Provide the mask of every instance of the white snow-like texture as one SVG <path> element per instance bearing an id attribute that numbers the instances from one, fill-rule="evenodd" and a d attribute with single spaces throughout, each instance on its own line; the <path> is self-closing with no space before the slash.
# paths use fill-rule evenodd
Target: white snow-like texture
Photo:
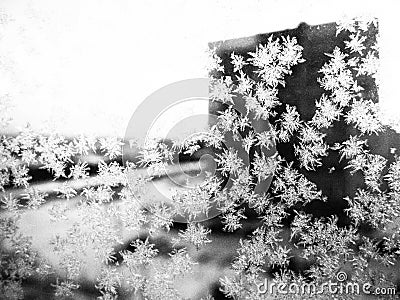
<path id="1" fill-rule="evenodd" d="M 400 136 L 389 124 L 379 106 L 379 76 L 378 19 L 361 17 L 317 26 L 301 24 L 295 29 L 212 43 L 209 50 L 210 110 L 216 117 L 206 132 L 183 140 L 151 140 L 139 148 L 134 140 L 127 141 L 117 137 L 79 136 L 68 137 L 56 132 L 39 132 L 28 125 L 16 134 L 0 136 L 0 188 L 1 196 L 0 229 L 1 255 L 0 294 L 2 299 L 234 299 L 340 299 L 365 298 L 367 293 L 395 298 L 399 283 L 400 229 L 400 158 L 396 150 L 400 145 Z M 206 172 L 201 183 L 180 182 L 176 168 L 199 175 L 202 164 L 197 161 L 202 152 L 210 154 L 216 166 L 213 173 Z M 11 99 L 3 96 L 0 100 L 0 126 L 12 123 Z M 360 287 L 360 294 L 350 291 L 334 293 L 326 287 L 333 282 L 338 289 L 345 274 L 348 282 Z M 153 197 L 155 187 L 162 187 L 171 194 L 171 202 L 165 202 Z M 307 284 L 322 292 L 304 292 Z M 176 222 L 176 216 L 185 217 L 186 223 Z M 271 290 L 259 289 L 267 281 Z M 261 129 L 256 127 L 266 121 L 269 125 Z M 129 153 L 127 161 L 122 160 L 123 153 Z M 282 290 L 271 288 L 280 284 Z M 257 188 L 268 187 L 260 193 Z"/>

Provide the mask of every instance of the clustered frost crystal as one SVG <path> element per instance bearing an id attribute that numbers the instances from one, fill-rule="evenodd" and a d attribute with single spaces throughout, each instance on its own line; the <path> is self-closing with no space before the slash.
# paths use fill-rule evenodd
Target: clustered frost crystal
<path id="1" fill-rule="evenodd" d="M 370 152 L 367 140 L 369 136 L 384 133 L 385 129 L 380 118 L 378 105 L 371 100 L 359 98 L 361 89 L 356 78 L 367 75 L 377 80 L 378 54 L 376 45 L 366 46 L 366 33 L 371 26 L 377 26 L 376 19 L 344 20 L 337 25 L 337 34 L 349 32 L 349 40 L 345 41 L 345 49 L 335 48 L 332 53 L 325 53 L 330 60 L 321 67 L 318 82 L 325 92 L 315 103 L 315 115 L 308 121 L 302 120 L 296 106 L 286 104 L 282 113 L 278 117 L 276 109 L 282 105 L 277 94 L 294 67 L 304 62 L 302 48 L 294 37 L 271 37 L 245 57 L 233 52 L 229 58 L 235 76 L 225 76 L 222 59 L 211 48 L 209 66 L 211 84 L 210 99 L 225 105 L 226 109 L 219 112 L 217 123 L 209 128 L 209 134 L 168 144 L 158 141 L 149 141 L 141 151 L 137 161 L 121 165 L 117 159 L 121 157 L 124 141 L 114 137 L 98 138 L 83 136 L 70 140 L 58 134 L 45 135 L 35 132 L 28 126 L 16 136 L 2 136 L 0 144 L 0 188 L 3 193 L 0 238 L 13 251 L 2 253 L 0 294 L 9 299 L 20 299 L 24 297 L 23 282 L 33 276 L 53 280 L 54 295 L 58 297 L 73 297 L 80 287 L 79 278 L 89 259 L 99 263 L 95 287 L 100 293 L 99 299 L 116 299 L 121 289 L 140 294 L 146 299 L 183 299 L 175 283 L 192 272 L 198 264 L 191 254 L 212 243 L 211 230 L 195 219 L 200 215 L 206 215 L 212 205 L 216 204 L 224 231 L 233 232 L 241 229 L 246 218 L 244 206 L 248 205 L 259 217 L 259 226 L 247 237 L 240 239 L 236 255 L 230 267 L 219 279 L 222 293 L 235 299 L 263 299 L 254 283 L 265 278 L 267 270 L 274 270 L 272 279 L 278 283 L 307 282 L 313 281 L 320 285 L 333 278 L 339 269 L 348 271 L 354 282 L 369 283 L 374 286 L 394 286 L 390 274 L 400 255 L 400 245 L 398 219 L 400 211 L 400 157 L 394 154 L 391 160 Z M 313 171 L 322 166 L 322 159 L 328 155 L 328 150 L 336 152 L 350 174 L 362 173 L 366 188 L 356 190 L 355 196 L 345 198 L 348 204 L 346 212 L 353 224 L 347 227 L 339 226 L 337 217 L 319 218 L 305 213 L 301 208 L 314 201 L 326 201 L 326 197 L 301 171 Z M 209 173 L 204 184 L 191 189 L 174 191 L 173 206 L 155 201 L 143 206 L 146 201 L 146 187 L 153 178 L 165 174 L 177 151 L 191 155 L 199 149 L 200 144 L 216 149 L 217 171 L 223 176 L 232 176 L 232 186 L 222 190 L 220 177 Z M 18 222 L 25 210 L 40 210 L 45 205 L 53 223 L 71 221 L 66 234 L 53 234 L 50 250 L 60 257 L 57 266 L 53 266 L 38 255 L 32 247 L 30 237 L 19 234 Z M 248 154 L 253 146 L 268 150 L 276 144 L 295 140 L 294 149 L 298 163 L 287 161 L 278 153 L 270 157 L 256 152 L 251 168 L 238 156 L 238 149 L 224 147 L 224 137 L 229 132 Z M 173 237 L 174 250 L 167 254 L 169 259 L 160 259 L 161 254 L 152 240 L 158 235 L 170 233 L 175 215 L 185 216 L 189 223 Z M 29 169 L 32 165 L 48 171 L 54 180 L 68 179 L 49 194 L 30 186 Z M 332 144 L 326 142 L 326 131 L 341 119 L 355 127 L 356 133 L 347 140 Z M 255 133 L 251 128 L 250 115 L 262 120 L 277 118 L 269 130 Z M 273 176 L 270 194 L 259 195 L 253 191 L 253 180 L 262 181 Z M 96 177 L 90 176 L 90 168 L 87 162 L 75 159 L 92 153 L 102 157 L 98 164 Z M 289 265 L 292 257 L 301 258 L 308 267 L 301 275 L 290 270 Z M 379 233 L 379 238 L 362 236 L 358 230 L 366 223 Z M 237 98 L 241 98 L 248 113 L 242 116 L 234 107 Z M 3 127 L 9 120 L 2 104 L 0 122 Z M 128 237 L 133 237 L 130 250 L 119 250 Z M 24 191 L 18 196 L 8 192 L 10 186 Z M 284 224 L 286 216 L 294 212 L 295 216 L 289 225 Z M 78 214 L 83 221 L 75 222 L 70 210 Z M 140 167 L 149 169 L 150 177 L 140 172 Z M 246 66 L 251 66 L 252 74 L 248 73 Z M 47 201 L 55 195 L 56 201 Z M 148 238 L 142 239 L 144 232 Z"/>

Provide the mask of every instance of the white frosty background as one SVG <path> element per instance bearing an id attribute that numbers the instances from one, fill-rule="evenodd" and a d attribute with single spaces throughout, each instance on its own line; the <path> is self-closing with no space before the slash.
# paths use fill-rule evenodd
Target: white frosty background
<path id="1" fill-rule="evenodd" d="M 398 91 L 399 49 L 398 21 L 399 1 L 268 1 L 257 0 L 235 1 L 230 0 L 222 1 L 208 0 L 194 1 L 172 0 L 167 1 L 97 0 L 69 0 L 65 1 L 47 0 L 0 0 L 0 95 L 7 95 L 15 104 L 13 113 L 15 127 L 30 122 L 34 128 L 39 128 L 49 119 L 58 130 L 68 135 L 80 133 L 123 136 L 128 121 L 136 106 L 147 96 L 159 88 L 175 81 L 205 76 L 205 51 L 208 42 L 247 36 L 297 27 L 301 21 L 313 25 L 335 21 L 346 14 L 351 17 L 363 14 L 375 15 L 380 19 L 382 70 L 381 102 L 394 113 L 400 115 L 400 108 Z"/>

